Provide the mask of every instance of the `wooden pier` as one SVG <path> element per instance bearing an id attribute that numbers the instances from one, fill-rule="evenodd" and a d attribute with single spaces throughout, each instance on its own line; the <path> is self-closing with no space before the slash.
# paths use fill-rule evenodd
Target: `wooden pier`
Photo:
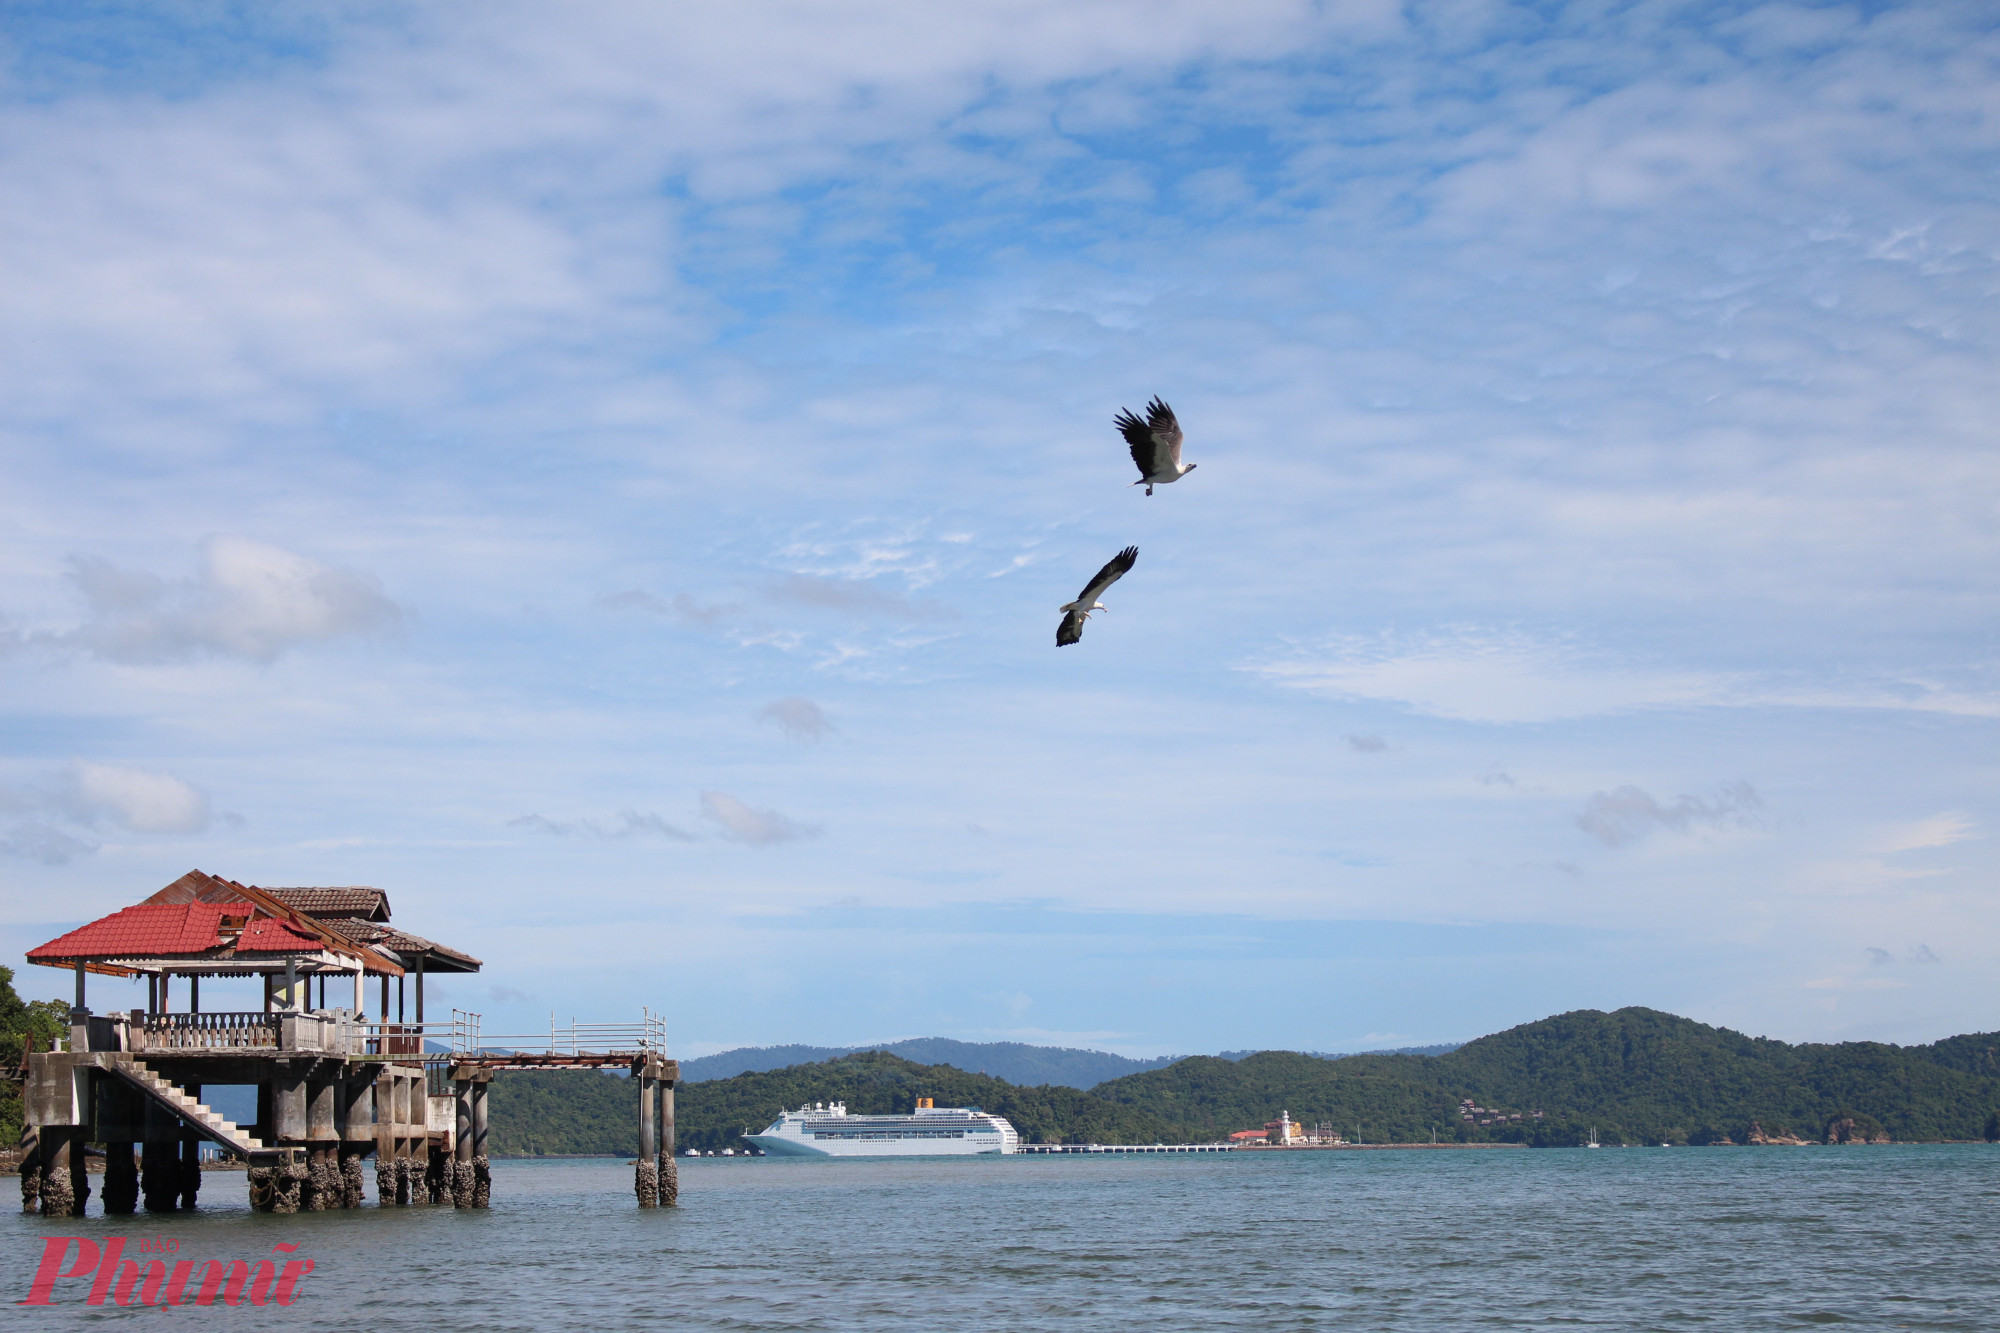
<path id="1" fill-rule="evenodd" d="M 638 1091 L 642 1154 L 634 1173 L 640 1206 L 673 1205 L 678 1193 L 673 1154 L 676 1062 L 664 1057 L 664 1022 L 649 1013 L 636 1024 L 588 1024 L 521 1036 L 481 1037 L 479 1015 L 454 1010 L 448 1023 L 424 1020 L 423 976 L 432 972 L 478 972 L 479 959 L 391 928 L 386 896 L 376 889 L 258 889 L 194 871 L 143 902 L 28 951 L 29 962 L 73 970 L 76 988 L 67 1040 L 23 1060 L 23 1209 L 50 1217 L 83 1216 L 90 1195 L 85 1146 L 101 1143 L 105 1158 L 101 1209 L 109 1215 L 196 1207 L 203 1144 L 247 1161 L 251 1207 L 275 1213 L 360 1207 L 365 1202 L 365 1160 L 373 1156 L 376 1200 L 383 1207 L 435 1204 L 484 1209 L 490 1200 L 488 1089 L 495 1072 L 523 1068 L 629 1068 Z M 252 1012 L 201 1012 L 201 978 L 261 976 L 265 1007 Z M 148 1007 L 97 1015 L 85 1003 L 89 974 L 147 977 Z M 235 1125 L 201 1102 L 203 1086 L 247 1085 L 258 1088 L 256 1123 Z M 379 980 L 379 1006 L 372 1018 L 364 1007 L 370 978 Z M 186 1011 L 170 1010 L 177 978 L 185 987 Z"/>

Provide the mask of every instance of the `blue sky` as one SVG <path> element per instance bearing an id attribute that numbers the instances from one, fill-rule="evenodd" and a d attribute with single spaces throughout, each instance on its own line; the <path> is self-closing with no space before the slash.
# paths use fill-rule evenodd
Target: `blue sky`
<path id="1" fill-rule="evenodd" d="M 1271 1046 L 1335 1049 L 1465 1038 L 1569 1008 L 1645 1004 L 1784 1039 L 1921 1039 L 1998 1027 L 1999 555 L 2000 27 L 1987 5 L 1014 3 L 980 5 L 10 5 L 0 29 L 0 890 L 8 954 L 197 867 L 251 883 L 381 885 L 405 924 L 487 959 L 483 976 L 438 988 L 488 1027 L 664 1009 L 681 1050 L 926 1035 L 1067 1042 L 1142 1054 Z M 1196 474 L 1146 499 L 1110 419 L 1159 393 L 1181 413 Z M 1142 555 L 1077 648 L 1055 650 L 1056 608 L 1125 543 Z"/>

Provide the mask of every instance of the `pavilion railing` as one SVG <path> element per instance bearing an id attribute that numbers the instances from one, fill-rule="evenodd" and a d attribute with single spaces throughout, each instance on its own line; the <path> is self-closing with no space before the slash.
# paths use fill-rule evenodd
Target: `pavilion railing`
<path id="1" fill-rule="evenodd" d="M 129 1030 L 138 1050 L 179 1050 L 196 1051 L 246 1049 L 274 1049 L 279 1047 L 281 1014 L 258 1012 L 200 1012 L 147 1016 Z"/>

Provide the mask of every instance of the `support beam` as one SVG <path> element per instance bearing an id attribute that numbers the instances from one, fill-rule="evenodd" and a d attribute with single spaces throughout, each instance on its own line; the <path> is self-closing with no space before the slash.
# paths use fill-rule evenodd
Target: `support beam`
<path id="1" fill-rule="evenodd" d="M 79 958 L 74 965 L 74 1008 L 78 1010 L 86 1010 L 86 969 L 85 962 Z"/>
<path id="2" fill-rule="evenodd" d="M 189 1010 L 191 1014 L 200 1012 L 199 1007 L 199 982 L 200 978 L 198 974 L 190 974 L 190 993 Z"/>

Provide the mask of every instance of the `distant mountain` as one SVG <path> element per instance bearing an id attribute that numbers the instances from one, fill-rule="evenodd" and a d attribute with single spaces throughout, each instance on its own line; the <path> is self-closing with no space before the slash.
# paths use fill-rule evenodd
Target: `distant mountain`
<path id="1" fill-rule="evenodd" d="M 1361 1055 L 1409 1055 L 1432 1056 L 1447 1054 L 1460 1048 L 1463 1043 L 1444 1043 L 1434 1045 L 1376 1049 L 1363 1052 L 1297 1052 L 1317 1058 L 1328 1060 L 1339 1060 Z M 1253 1055 L 1268 1053 L 1261 1050 L 1223 1051 L 1216 1057 L 1237 1062 Z"/>
<path id="2" fill-rule="evenodd" d="M 970 1043 L 944 1038 L 915 1038 L 896 1042 L 850 1047 L 821 1047 L 800 1045 L 742 1048 L 680 1061 L 683 1085 L 731 1077 L 744 1072 L 766 1072 L 804 1064 L 819 1063 L 866 1051 L 883 1051 L 922 1066 L 946 1065 L 971 1073 L 985 1074 L 1022 1087 L 1049 1085 L 1086 1089 L 1104 1081 L 1163 1067 L 1178 1057 L 1138 1060 L 1093 1050 L 1040 1046 L 1016 1042 Z"/>
<path id="3" fill-rule="evenodd" d="M 1549 1146 L 1580 1143 L 1594 1127 L 1605 1143 L 1743 1143 L 1753 1129 L 1810 1140 L 1886 1133 L 1897 1140 L 2000 1139 L 2000 1033 L 1970 1034 L 1910 1048 L 1867 1042 L 1789 1046 L 1642 1008 L 1574 1011 L 1488 1036 L 1440 1054 L 1370 1053 L 1333 1058 L 1290 1052 L 1188 1057 L 1081 1089 L 1048 1076 L 1065 1068 L 1080 1082 L 1098 1069 L 1077 1058 L 1143 1065 L 1099 1052 L 930 1039 L 893 1045 L 940 1052 L 952 1058 L 927 1065 L 879 1052 L 852 1053 L 780 1067 L 686 1080 L 677 1097 L 682 1146 L 726 1148 L 801 1102 L 841 1100 L 857 1111 L 907 1111 L 917 1095 L 1005 1114 L 1028 1141 L 1105 1142 L 1203 1141 L 1262 1126 L 1282 1110 L 1308 1125 L 1323 1123 L 1368 1142 L 1507 1141 Z M 632 1153 L 637 1149 L 636 1102 L 629 1080 L 593 1073 L 507 1072 L 492 1084 L 495 1153 Z M 1032 1086 L 965 1068 L 988 1054 L 1021 1059 L 1015 1071 Z M 704 1059 L 789 1058 L 821 1048 L 781 1047 Z"/>
<path id="4" fill-rule="evenodd" d="M 1142 1110 L 1110 1102 L 1062 1084 L 1025 1087 L 946 1065 L 923 1066 L 891 1054 L 869 1051 L 771 1071 L 751 1071 L 681 1086 L 676 1092 L 677 1146 L 704 1150 L 743 1149 L 742 1134 L 760 1132 L 784 1109 L 815 1101 L 843 1101 L 854 1114 L 908 1113 L 919 1096 L 933 1097 L 940 1106 L 976 1106 L 1006 1116 L 1025 1141 L 1123 1143 L 1173 1141 L 1179 1129 Z M 587 1071 L 508 1071 L 490 1085 L 493 1155 L 635 1155 L 637 1150 L 636 1098 L 630 1080 Z"/>
<path id="5" fill-rule="evenodd" d="M 1593 1124 L 1608 1142 L 1742 1142 L 1753 1129 L 1819 1140 L 1843 1117 L 1880 1125 L 1900 1140 L 1976 1139 L 1986 1135 L 2000 1106 L 1999 1036 L 1974 1034 L 1912 1049 L 1867 1042 L 1792 1046 L 1634 1006 L 1611 1013 L 1578 1010 L 1479 1039 L 1441 1056 L 1359 1055 L 1337 1060 L 1271 1051 L 1236 1061 L 1202 1056 L 1098 1086 L 1094 1093 L 1172 1121 L 1201 1136 L 1256 1126 L 1283 1109 L 1304 1122 L 1324 1121 L 1374 1141 L 1421 1141 L 1435 1131 L 1442 1137 L 1555 1144 L 1578 1142 Z M 1483 1108 L 1466 1121 L 1463 1102 Z"/>

